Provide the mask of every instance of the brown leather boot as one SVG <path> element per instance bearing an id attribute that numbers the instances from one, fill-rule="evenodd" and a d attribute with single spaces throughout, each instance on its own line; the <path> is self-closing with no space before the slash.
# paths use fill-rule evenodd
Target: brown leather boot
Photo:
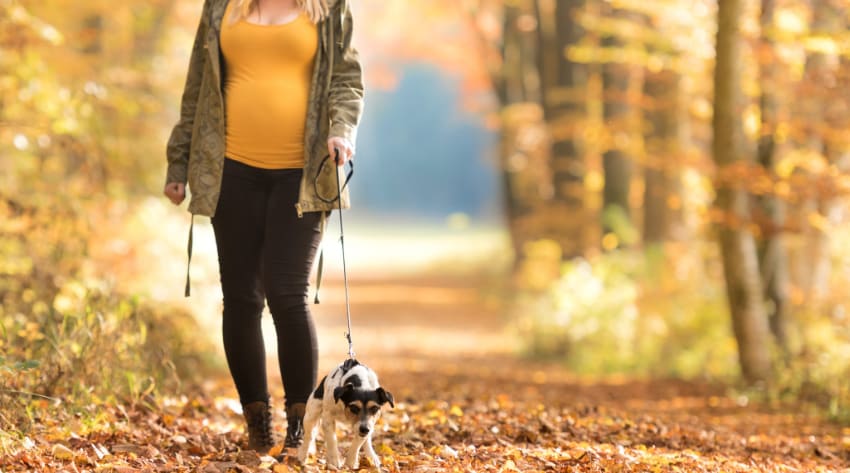
<path id="1" fill-rule="evenodd" d="M 273 435 L 271 421 L 271 412 L 268 402 L 256 401 L 243 406 L 243 413 L 247 424 L 248 442 L 248 448 L 264 454 L 268 452 L 274 445 Z"/>
<path id="2" fill-rule="evenodd" d="M 297 403 L 286 408 L 287 420 L 287 432 L 284 444 L 285 448 L 296 448 L 300 446 L 303 440 L 304 431 L 303 430 L 303 419 L 305 412 L 306 404 L 302 403 Z"/>

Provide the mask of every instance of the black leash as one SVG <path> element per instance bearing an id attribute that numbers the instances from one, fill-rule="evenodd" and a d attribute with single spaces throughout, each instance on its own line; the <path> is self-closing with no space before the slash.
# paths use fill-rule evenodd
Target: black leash
<path id="1" fill-rule="evenodd" d="M 352 160 L 347 161 L 350 167 L 344 183 L 341 183 L 338 169 L 333 169 L 336 175 L 337 187 L 337 195 L 331 199 L 327 199 L 321 196 L 318 187 L 318 180 L 326 163 L 330 160 L 330 154 L 323 159 L 317 172 L 314 182 L 314 188 L 319 199 L 327 203 L 338 202 L 340 233 L 340 237 L 345 295 L 345 305 L 348 331 L 345 335 L 348 342 L 350 359 L 355 360 L 355 353 L 353 348 L 349 294 L 349 288 L 346 263 L 344 241 L 344 235 L 341 194 L 343 189 L 347 186 L 353 175 L 354 165 Z M 317 291 L 315 301 L 318 304 L 318 290 L 320 285 L 323 262 L 323 251 L 319 261 L 319 281 L 317 284 Z M 334 163 L 338 163 L 339 159 L 339 150 L 335 149 Z"/>

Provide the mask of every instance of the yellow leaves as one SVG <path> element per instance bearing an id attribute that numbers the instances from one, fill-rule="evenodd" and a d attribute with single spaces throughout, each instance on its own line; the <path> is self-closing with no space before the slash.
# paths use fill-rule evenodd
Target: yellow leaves
<path id="1" fill-rule="evenodd" d="M 660 72 L 664 69 L 665 63 L 662 57 L 658 55 L 654 54 L 650 54 L 646 60 L 646 66 L 648 71 L 652 73 L 656 73 Z"/>
<path id="2" fill-rule="evenodd" d="M 797 35 L 805 33 L 808 29 L 807 21 L 802 11 L 786 7 L 781 7 L 776 9 L 773 20 L 776 28 L 783 34 Z"/>
<path id="3" fill-rule="evenodd" d="M 791 188 L 790 184 L 786 181 L 780 181 L 775 184 L 773 188 L 774 194 L 778 197 L 782 199 L 787 199 L 791 197 Z"/>
<path id="4" fill-rule="evenodd" d="M 761 121 L 760 109 L 753 105 L 746 108 L 743 115 L 743 124 L 746 135 L 752 139 L 758 136 L 761 126 Z"/>
<path id="5" fill-rule="evenodd" d="M 67 447 L 61 444 L 55 444 L 52 449 L 52 453 L 53 457 L 62 460 L 70 460 L 74 458 L 74 452 Z"/>
<path id="6" fill-rule="evenodd" d="M 30 12 L 20 4 L 14 3 L 10 5 L 6 4 L 0 4 L 0 11 L 7 15 L 10 21 L 29 28 L 39 36 L 53 45 L 58 45 L 62 43 L 64 39 L 63 35 L 53 26 L 30 14 Z"/>
<path id="7" fill-rule="evenodd" d="M 611 251 L 615 249 L 619 246 L 619 239 L 616 234 L 612 233 L 606 233 L 602 239 L 602 245 L 603 249 L 607 251 Z"/>
<path id="8" fill-rule="evenodd" d="M 43 24 L 39 30 L 42 37 L 49 42 L 54 45 L 60 45 L 64 40 L 64 36 L 56 28 L 51 25 Z"/>
<path id="9" fill-rule="evenodd" d="M 450 458 L 458 459 L 460 453 L 448 445 L 439 445 L 429 449 L 429 453 L 437 457 Z"/>
<path id="10" fill-rule="evenodd" d="M 816 36 L 812 36 L 805 38 L 803 42 L 805 49 L 811 53 L 822 54 L 832 56 L 836 56 L 842 53 L 842 48 L 836 39 L 829 36 L 818 35 Z"/>
<path id="11" fill-rule="evenodd" d="M 797 169 L 813 174 L 820 174 L 825 172 L 828 166 L 828 162 L 823 154 L 806 150 L 795 150 L 787 153 L 781 161 L 777 165 L 775 171 L 778 177 L 785 179 L 790 178 Z"/>
<path id="12" fill-rule="evenodd" d="M 376 453 L 383 457 L 392 456 L 396 454 L 389 445 L 385 443 L 382 443 L 376 446 L 375 449 Z"/>
<path id="13" fill-rule="evenodd" d="M 812 212 L 807 215 L 807 220 L 809 224 L 814 228 L 820 231 L 825 233 L 829 231 L 832 226 L 827 218 L 821 214 L 817 212 Z"/>
<path id="14" fill-rule="evenodd" d="M 77 281 L 70 281 L 68 284 L 64 285 L 54 299 L 52 305 L 56 311 L 63 314 L 73 312 L 82 311 L 87 290 Z"/>
<path id="15" fill-rule="evenodd" d="M 516 275 L 517 284 L 530 290 L 538 291 L 547 289 L 560 272 L 561 262 L 561 248 L 557 241 L 547 239 L 527 242 L 523 247 L 525 256 L 521 261 L 521 265 Z"/>
<path id="16" fill-rule="evenodd" d="M 17 336 L 26 341 L 31 342 L 42 340 L 46 337 L 42 334 L 40 325 L 34 322 L 27 322 L 25 326 L 17 332 Z"/>
<path id="17" fill-rule="evenodd" d="M 589 171 L 586 173 L 584 181 L 585 187 L 589 192 L 597 192 L 601 191 L 604 187 L 604 177 L 602 173 L 594 170 L 595 171 Z"/>
<path id="18" fill-rule="evenodd" d="M 837 458 L 850 446 L 850 430 L 835 428 L 832 436 L 824 437 L 817 426 L 786 414 L 773 418 L 760 415 L 756 424 L 737 429 L 738 422 L 752 411 L 736 411 L 729 398 L 697 395 L 669 400 L 668 404 L 658 403 L 673 391 L 694 389 L 678 382 L 654 381 L 638 400 L 626 379 L 622 390 L 609 383 L 586 383 L 578 390 L 559 382 L 542 386 L 534 395 L 523 389 L 503 392 L 492 397 L 480 393 L 499 393 L 501 380 L 480 377 L 463 367 L 455 373 L 449 396 L 467 392 L 457 401 L 436 400 L 448 394 L 434 387 L 433 375 L 399 373 L 393 377 L 400 385 L 409 386 L 421 396 L 422 403 L 400 403 L 389 414 L 410 416 L 411 431 L 380 435 L 374 446 L 387 472 L 490 472 L 561 471 L 592 472 L 745 471 L 752 458 L 752 446 L 757 446 L 759 458 L 779 468 L 787 463 L 789 445 L 794 449 L 793 466 L 802 471 L 815 471 L 808 467 L 833 455 Z M 59 446 L 33 447 L 14 458 L 22 466 L 8 471 L 90 471 L 108 473 L 153 470 L 162 471 L 220 473 L 258 471 L 277 473 L 326 471 L 321 464 L 302 468 L 291 455 L 280 460 L 239 449 L 242 434 L 232 432 L 209 435 L 209 424 L 225 424 L 239 415 L 225 409 L 214 409 L 215 399 L 209 394 L 189 400 L 162 402 L 175 410 L 166 412 L 134 411 L 126 412 L 128 428 L 67 433 Z M 464 416 L 464 428 L 457 436 L 445 426 L 427 424 L 433 411 L 442 411 L 447 418 Z M 793 446 L 801 433 L 818 435 L 817 444 L 825 456 L 817 457 Z M 524 371 L 527 366 L 517 362 L 505 362 L 499 371 L 515 380 L 534 379 L 534 373 Z M 566 378 L 558 367 L 546 372 L 550 382 Z M 187 442 L 168 442 L 172 436 L 184 436 Z M 722 437 L 710 430 L 716 425 L 722 426 Z M 600 401 L 603 406 L 575 409 Z M 363 458 L 360 471 L 366 471 L 369 461 Z M 150 426 L 170 426 L 167 433 Z M 169 445 L 161 451 L 149 445 Z M 548 427 L 540 424 L 545 415 Z M 569 401 L 561 397 L 571 392 Z M 344 449 L 347 439 L 339 439 Z M 489 432 L 496 425 L 498 434 Z"/>
<path id="19" fill-rule="evenodd" d="M 448 417 L 446 416 L 444 411 L 437 409 L 433 409 L 426 414 L 426 418 L 436 421 L 439 424 L 444 424 L 448 421 Z"/>
<path id="20" fill-rule="evenodd" d="M 711 120 L 713 113 L 713 107 L 710 101 L 704 97 L 697 97 L 690 101 L 689 106 L 691 114 L 696 118 L 705 121 Z"/>
<path id="21" fill-rule="evenodd" d="M 507 472 L 517 472 L 521 471 L 513 460 L 509 460 L 498 470 L 500 473 Z"/>

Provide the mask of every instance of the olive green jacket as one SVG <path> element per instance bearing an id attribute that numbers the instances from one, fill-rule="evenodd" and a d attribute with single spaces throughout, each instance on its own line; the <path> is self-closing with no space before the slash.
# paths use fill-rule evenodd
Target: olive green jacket
<path id="1" fill-rule="evenodd" d="M 222 88 L 223 67 L 219 43 L 221 25 L 228 0 L 205 0 L 192 52 L 180 110 L 180 119 L 172 131 L 167 147 L 167 182 L 188 183 L 191 196 L 188 210 L 193 213 L 212 217 L 215 213 L 220 191 L 225 150 L 225 113 Z M 348 0 L 329 0 L 330 15 L 318 25 L 319 44 L 315 59 L 305 129 L 305 167 L 296 208 L 298 213 L 330 210 L 340 204 L 325 202 L 320 197 L 331 199 L 337 195 L 337 177 L 334 172 L 344 172 L 331 165 L 323 166 L 321 176 L 316 176 L 322 160 L 327 154 L 327 137 L 343 137 L 355 144 L 357 126 L 362 112 L 363 93 L 362 73 L 357 51 L 351 45 L 353 22 Z M 342 195 L 342 208 L 350 206 L 347 190 Z"/>

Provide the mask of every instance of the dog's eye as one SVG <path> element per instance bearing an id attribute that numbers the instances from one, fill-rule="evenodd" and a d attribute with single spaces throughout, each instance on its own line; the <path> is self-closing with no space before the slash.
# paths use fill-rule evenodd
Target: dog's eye
<path id="1" fill-rule="evenodd" d="M 371 406 L 369 410 L 370 414 L 373 415 L 377 414 L 380 410 L 380 407 L 378 406 Z"/>
<path id="2" fill-rule="evenodd" d="M 353 404 L 348 406 L 349 410 L 354 414 L 359 414 L 361 409 L 360 408 L 359 406 Z"/>

